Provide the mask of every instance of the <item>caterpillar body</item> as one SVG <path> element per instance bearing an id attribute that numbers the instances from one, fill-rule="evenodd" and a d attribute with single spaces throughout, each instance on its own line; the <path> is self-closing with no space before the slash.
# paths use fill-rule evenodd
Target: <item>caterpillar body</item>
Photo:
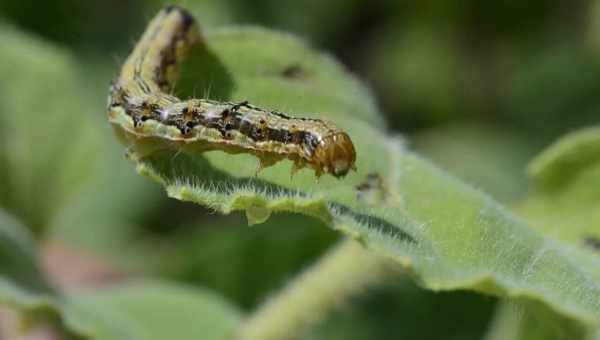
<path id="1" fill-rule="evenodd" d="M 193 17 L 183 7 L 169 6 L 159 12 L 150 23 L 124 64 L 119 75 L 111 84 L 108 107 L 108 118 L 120 136 L 136 146 L 152 140 L 178 147 L 192 147 L 199 151 L 220 150 L 231 154 L 246 153 L 255 155 L 259 160 L 259 170 L 287 158 L 293 162 L 292 174 L 304 167 L 313 168 L 317 177 L 328 173 L 338 178 L 344 176 L 351 170 L 356 170 L 355 162 L 356 156 L 353 143 L 349 136 L 332 122 L 318 119 L 292 117 L 280 112 L 259 108 L 246 102 L 233 103 L 202 99 L 182 100 L 173 95 L 169 94 L 178 75 L 180 65 L 190 47 L 203 42 Z M 126 120 L 118 119 L 125 114 Z"/>

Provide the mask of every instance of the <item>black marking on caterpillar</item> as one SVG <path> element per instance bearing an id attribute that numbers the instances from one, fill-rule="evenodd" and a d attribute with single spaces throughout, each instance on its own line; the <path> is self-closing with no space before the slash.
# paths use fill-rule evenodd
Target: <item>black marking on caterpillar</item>
<path id="1" fill-rule="evenodd" d="M 318 119 L 291 117 L 283 113 L 256 107 L 245 101 L 240 103 L 221 102 L 203 99 L 182 100 L 168 93 L 178 76 L 179 66 L 191 45 L 202 43 L 194 18 L 185 10 L 177 6 L 168 6 L 158 13 L 152 21 L 124 64 L 119 75 L 110 88 L 108 111 L 109 119 L 119 134 L 135 146 L 145 139 L 157 139 L 175 146 L 183 144 L 195 145 L 199 151 L 218 150 L 233 154 L 249 153 L 259 157 L 259 170 L 287 158 L 293 162 L 292 174 L 305 166 L 314 169 L 315 175 L 330 174 L 336 177 L 343 177 L 351 170 L 356 170 L 355 162 L 356 156 L 353 143 L 348 135 L 331 122 Z M 156 124 L 146 124 L 153 120 Z M 129 119 L 122 119 L 123 114 Z"/>

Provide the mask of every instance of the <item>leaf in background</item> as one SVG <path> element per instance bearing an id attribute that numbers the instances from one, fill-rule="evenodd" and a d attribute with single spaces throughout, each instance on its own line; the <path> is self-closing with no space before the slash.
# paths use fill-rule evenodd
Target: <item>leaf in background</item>
<path id="1" fill-rule="evenodd" d="M 161 282 L 145 282 L 131 283 L 98 290 L 91 293 L 74 296 L 63 296 L 52 290 L 46 282 L 37 265 L 37 254 L 34 242 L 25 228 L 0 210 L 0 305 L 12 307 L 22 312 L 26 320 L 35 321 L 43 318 L 54 322 L 64 339 L 119 340 L 147 340 L 171 338 L 175 333 L 178 339 L 226 339 L 226 335 L 232 331 L 239 318 L 239 312 L 231 305 L 217 295 L 205 290 Z"/>
<path id="2" fill-rule="evenodd" d="M 0 76 L 4 81 L 0 82 L 0 206 L 18 217 L 38 236 L 45 233 L 52 226 L 65 227 L 71 225 L 81 228 L 118 216 L 121 224 L 126 213 L 139 211 L 145 203 L 158 196 L 148 195 L 147 184 L 132 175 L 124 167 L 126 163 L 112 138 L 112 132 L 104 119 L 105 95 L 97 90 L 97 82 L 102 82 L 102 92 L 109 79 L 93 74 L 83 79 L 79 71 L 79 64 L 66 50 L 62 50 L 6 24 L 0 24 L 0 39 L 4 51 L 0 55 Z"/>
<path id="3" fill-rule="evenodd" d="M 89 228 L 70 227 L 61 230 L 70 233 L 61 237 L 96 256 L 123 273 L 136 273 L 154 277 L 160 277 L 205 287 L 216 291 L 242 307 L 250 308 L 268 296 L 295 273 L 305 268 L 321 254 L 338 238 L 339 234 L 324 227 L 318 220 L 291 214 L 278 214 L 256 228 L 247 228 L 245 218 L 240 214 L 222 216 L 207 214 L 203 217 L 195 217 L 184 221 L 164 220 L 166 230 L 156 232 L 140 225 L 107 224 L 92 232 Z M 192 206 L 198 214 L 205 214 L 205 210 L 196 205 Z M 184 204 L 174 200 L 170 200 L 175 206 Z M 173 204 L 164 204 L 174 210 Z"/>
<path id="4" fill-rule="evenodd" d="M 41 273 L 38 263 L 37 264 L 38 256 L 36 246 L 27 229 L 13 218 L 0 209 L 0 304 L 6 304 L 19 307 L 27 307 L 37 304 L 35 296 L 52 295 L 52 290 Z"/>
<path id="5" fill-rule="evenodd" d="M 90 339 L 99 340 L 162 340 L 166 339 L 191 340 L 228 340 L 240 318 L 239 311 L 219 296 L 207 290 L 172 283 L 156 281 L 139 281 L 101 289 L 85 294 L 70 297 L 69 308 L 70 322 L 76 323 Z"/>
<path id="6" fill-rule="evenodd" d="M 600 127 L 590 127 L 569 134 L 563 137 L 549 147 L 535 159 L 531 163 L 528 170 L 530 176 L 539 189 L 547 192 L 565 190 L 565 186 L 576 184 L 578 178 L 600 161 L 600 154 L 598 151 L 600 147 Z"/>
<path id="7" fill-rule="evenodd" d="M 205 75 L 198 89 L 207 89 L 206 84 L 212 84 L 211 89 L 234 101 L 247 100 L 261 106 L 289 111 L 292 115 L 330 118 L 350 134 L 356 145 L 358 172 L 339 180 L 326 176 L 316 183 L 312 171 L 303 170 L 290 180 L 290 162 L 282 162 L 263 171 L 258 178 L 254 178 L 255 158 L 245 155 L 230 155 L 220 152 L 210 152 L 200 155 L 182 153 L 174 157 L 175 151 L 158 152 L 137 162 L 138 171 L 162 183 L 171 197 L 208 206 L 223 213 L 244 209 L 250 223 L 264 222 L 272 212 L 290 211 L 315 217 L 362 242 L 369 249 L 394 259 L 411 271 L 424 286 L 434 290 L 467 288 L 526 301 L 542 301 L 555 311 L 584 322 L 597 323 L 600 312 L 600 288 L 597 280 L 579 269 L 581 263 L 569 257 L 561 245 L 544 238 L 521 222 L 486 195 L 467 186 L 403 147 L 400 142 L 386 135 L 368 93 L 329 58 L 313 52 L 302 42 L 291 36 L 252 28 L 231 28 L 212 32 L 207 36 L 208 52 L 213 63 L 205 66 L 211 69 L 196 71 L 195 76 Z M 379 196 L 384 198 L 375 205 L 358 197 L 356 188 L 372 173 L 379 175 L 384 183 Z M 287 77 L 283 70 L 293 64 L 303 77 Z M 212 82 L 220 79 L 228 82 Z"/>
<path id="8" fill-rule="evenodd" d="M 499 85 L 502 95 L 499 99 L 502 112 L 517 126 L 529 132 L 532 139 L 540 139 L 548 142 L 560 135 L 580 127 L 596 123 L 600 107 L 596 95 L 600 89 L 600 66 L 597 55 L 583 48 L 584 45 L 571 39 L 562 39 L 557 36 L 552 39 L 541 39 L 529 42 L 526 49 L 519 51 L 513 51 L 513 55 L 505 61 L 511 68 L 507 69 Z M 562 40 L 567 43 L 557 44 L 555 39 Z"/>
<path id="9" fill-rule="evenodd" d="M 512 202 L 526 193 L 527 183 L 523 168 L 538 149 L 536 143 L 532 141 L 523 134 L 497 125 L 484 124 L 472 123 L 460 123 L 429 129 L 412 136 L 411 143 L 417 151 L 425 155 L 468 183 L 485 191 L 501 202 Z"/>
<path id="10" fill-rule="evenodd" d="M 596 283 L 600 281 L 600 227 L 600 159 L 600 128 L 594 127 L 570 134 L 560 139 L 532 161 L 528 171 L 536 186 L 534 192 L 517 208 L 521 215 L 527 218 L 531 225 L 542 233 L 564 245 L 565 254 L 575 263 L 579 263 L 579 270 L 586 275 L 593 278 Z"/>
<path id="11" fill-rule="evenodd" d="M 0 37 L 4 52 L 0 55 L 0 77 L 5 80 L 0 85 L 0 152 L 2 160 L 0 202 L 5 208 L 22 219 L 24 223 L 36 233 L 41 233 L 59 209 L 82 182 L 90 164 L 89 160 L 80 158 L 81 147 L 89 147 L 92 154 L 98 151 L 89 142 L 88 136 L 93 134 L 92 127 L 84 122 L 85 107 L 78 99 L 72 68 L 73 60 L 63 51 L 22 33 L 7 25 L 2 25 Z"/>
<path id="12" fill-rule="evenodd" d="M 481 340 L 487 328 L 496 300 L 491 297 L 466 291 L 432 292 L 416 286 L 405 275 L 399 274 L 387 283 L 354 298 L 342 308 L 335 311 L 329 317 L 306 336 L 306 340 L 347 340 L 388 339 L 392 333 L 394 340 L 434 339 L 461 340 Z M 455 313 L 458 307 L 461 313 Z"/>
<path id="13" fill-rule="evenodd" d="M 208 221 L 198 221 L 175 232 L 171 235 L 163 236 L 147 244 L 149 254 L 152 249 L 161 260 L 156 269 L 163 275 L 198 284 L 215 290 L 246 308 L 252 307 L 269 296 L 295 273 L 304 269 L 328 248 L 337 238 L 338 234 L 326 228 L 318 220 L 307 217 L 290 214 L 277 214 L 261 225 L 254 228 L 244 228 L 243 216 L 215 217 Z M 157 248 L 162 251 L 157 254 Z M 204 224 L 204 228 L 197 227 Z"/>
<path id="14" fill-rule="evenodd" d="M 61 299 L 46 280 L 38 264 L 38 255 L 35 243 L 32 236 L 26 228 L 13 218 L 0 209 L 0 307 L 8 307 L 20 312 L 23 319 L 30 323 L 24 323 L 24 326 L 33 326 L 37 322 L 42 320 L 51 321 L 65 337 L 65 339 L 77 339 L 76 332 L 71 332 L 67 330 L 62 322 L 63 306 Z M 0 335 L 1 337 L 5 330 L 1 328 Z M 27 331 L 26 327 L 23 331 Z"/>
<path id="15" fill-rule="evenodd" d="M 343 43 L 349 31 L 356 29 L 356 22 L 364 12 L 360 10 L 366 5 L 363 0 L 332 0 L 325 2 L 317 0 L 308 0 L 300 2 L 286 2 L 284 6 L 279 0 L 258 0 L 250 2 L 243 0 L 231 0 L 226 2 L 206 0 L 197 0 L 192 2 L 183 0 L 174 1 L 192 12 L 199 23 L 207 30 L 236 22 L 271 27 L 309 37 L 311 41 L 327 44 L 338 44 Z M 155 1 L 161 5 L 165 4 L 161 1 Z"/>
<path id="16" fill-rule="evenodd" d="M 469 72 L 462 72 L 465 68 L 461 64 L 455 28 L 445 23 L 441 28 L 430 23 L 407 22 L 405 26 L 390 26 L 390 30 L 377 33 L 377 39 L 372 39 L 375 43 L 371 55 L 366 56 L 370 62 L 370 77 L 383 99 L 383 103 L 390 112 L 390 123 L 403 130 L 407 129 L 407 124 L 429 125 L 442 121 L 446 121 L 467 114 L 473 114 L 473 100 L 478 100 L 481 95 L 472 90 L 467 97 L 464 93 L 464 86 L 474 82 L 468 80 Z"/>
<path id="17" fill-rule="evenodd" d="M 582 339 L 597 340 L 592 331 L 584 328 L 578 323 L 573 320 L 566 318 L 551 311 L 545 306 L 538 303 L 519 303 L 504 301 L 498 305 L 496 314 L 484 340 L 559 340 Z"/>

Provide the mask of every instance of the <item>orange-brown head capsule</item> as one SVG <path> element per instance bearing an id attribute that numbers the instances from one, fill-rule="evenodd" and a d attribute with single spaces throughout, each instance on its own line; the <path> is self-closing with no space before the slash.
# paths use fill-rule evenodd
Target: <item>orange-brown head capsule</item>
<path id="1" fill-rule="evenodd" d="M 321 142 L 315 148 L 313 156 L 317 167 L 321 169 L 323 172 L 328 173 L 336 177 L 342 177 L 346 175 L 349 170 L 356 170 L 355 162 L 356 160 L 356 155 L 353 143 L 348 135 L 343 132 L 336 132 L 323 138 Z"/>

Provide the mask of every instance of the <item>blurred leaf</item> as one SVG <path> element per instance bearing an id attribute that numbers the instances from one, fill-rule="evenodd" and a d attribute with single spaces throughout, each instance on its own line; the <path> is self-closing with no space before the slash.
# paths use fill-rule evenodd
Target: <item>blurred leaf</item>
<path id="1" fill-rule="evenodd" d="M 24 307 L 35 305 L 35 295 L 51 294 L 51 289 L 42 274 L 37 262 L 37 251 L 36 246 L 26 228 L 25 228 L 13 218 L 0 209 L 0 304 L 6 304 L 14 306 Z"/>
<path id="2" fill-rule="evenodd" d="M 597 19 L 600 18 L 600 1 L 594 0 L 589 2 L 588 15 L 588 25 L 586 35 L 586 41 L 591 50 L 596 53 L 600 50 L 600 20 Z"/>
<path id="3" fill-rule="evenodd" d="M 305 268 L 321 254 L 336 240 L 337 234 L 325 228 L 318 220 L 302 216 L 287 214 L 277 214 L 263 224 L 252 228 L 239 228 L 245 224 L 240 216 L 228 219 L 222 218 L 203 222 L 208 226 L 199 229 L 196 222 L 192 228 L 180 230 L 167 240 L 163 238 L 147 245 L 152 249 L 162 249 L 162 262 L 159 267 L 161 273 L 190 282 L 200 283 L 204 286 L 217 290 L 226 296 L 246 307 L 250 307 L 266 298 L 295 273 Z"/>
<path id="4" fill-rule="evenodd" d="M 565 340 L 578 339 L 583 340 L 585 339 L 594 340 L 598 339 L 593 336 L 593 331 L 587 330 L 578 323 L 572 320 L 548 310 L 546 306 L 530 303 L 518 303 L 505 301 L 498 306 L 495 317 L 487 334 L 484 340 Z"/>
<path id="5" fill-rule="evenodd" d="M 65 52 L 19 32 L 4 24 L 0 30 L 0 41 L 4 50 L 0 57 L 0 78 L 7 80 L 0 83 L 0 157 L 3 161 L 0 170 L 0 204 L 20 218 L 36 233 L 41 233 L 62 206 L 85 180 L 87 172 L 92 170 L 90 159 L 85 155 L 95 153 L 99 150 L 91 141 L 94 134 L 93 127 L 85 122 L 86 107 L 79 99 L 74 75 L 72 70 L 74 61 Z"/>
<path id="6" fill-rule="evenodd" d="M 518 220 L 487 196 L 465 185 L 403 147 L 398 141 L 385 135 L 371 101 L 358 85 L 328 58 L 324 59 L 291 36 L 257 29 L 227 29 L 207 35 L 208 50 L 232 79 L 230 97 L 234 101 L 247 99 L 256 104 L 272 108 L 293 109 L 293 114 L 331 118 L 347 131 L 356 143 L 358 171 L 341 180 L 325 177 L 316 184 L 312 171 L 302 171 L 290 180 L 290 162 L 282 162 L 263 171 L 258 178 L 254 178 L 255 158 L 245 155 L 234 156 L 218 152 L 209 152 L 200 156 L 184 153 L 174 156 L 176 151 L 158 152 L 137 162 L 138 171 L 162 183 L 171 197 L 208 206 L 223 213 L 244 209 L 250 223 L 263 222 L 272 212 L 289 211 L 317 217 L 327 224 L 361 241 L 369 249 L 396 260 L 414 274 L 424 286 L 435 290 L 468 288 L 483 292 L 509 296 L 525 301 L 540 301 L 550 305 L 553 310 L 585 322 L 596 323 L 600 314 L 600 288 L 597 280 L 580 271 L 579 263 L 568 257 L 560 245 L 545 239 Z M 377 173 L 384 182 L 382 188 L 384 200 L 374 207 L 357 197 L 356 186 L 363 183 L 368 173 Z M 291 80 L 280 74 L 284 65 L 296 65 L 309 77 Z M 213 87 L 231 85 L 214 83 Z M 129 117 L 118 117 L 124 123 Z"/>
<path id="7" fill-rule="evenodd" d="M 600 237 L 600 171 L 600 128 L 594 127 L 569 134 L 556 142 L 530 163 L 529 172 L 536 186 L 530 197 L 517 207 L 519 212 L 529 220 L 534 227 L 553 239 L 566 244 L 565 250 L 567 255 L 581 264 L 579 270 L 598 281 L 600 278 Z"/>
<path id="8" fill-rule="evenodd" d="M 208 291 L 159 282 L 140 282 L 98 290 L 93 293 L 67 297 L 62 296 L 51 289 L 38 269 L 35 245 L 24 227 L 0 211 L 0 305 L 7 305 L 24 313 L 25 319 L 31 322 L 36 319 L 44 318 L 52 320 L 60 329 L 65 339 L 116 340 L 142 340 L 165 339 L 177 334 L 177 339 L 225 339 L 237 323 L 239 316 L 238 311 L 218 296 Z"/>
<path id="9" fill-rule="evenodd" d="M 51 2 L 23 1 L 15 1 L 10 0 L 0 2 L 0 20 L 5 19 L 13 22 L 24 30 L 40 36 L 51 41 L 78 47 L 91 47 L 103 52 L 105 47 L 114 45 L 115 40 L 113 39 L 115 35 L 130 33 L 133 27 L 144 22 L 146 10 L 149 1 L 139 0 L 108 0 L 100 2 L 90 1 L 55 0 Z M 126 47 L 129 42 L 123 42 Z M 44 13 L 43 17 L 38 13 Z"/>
<path id="10" fill-rule="evenodd" d="M 468 100 L 478 97 L 471 93 L 468 98 L 461 93 L 468 72 L 463 71 L 455 37 L 451 28 L 409 23 L 408 28 L 383 34 L 379 33 L 372 54 L 368 56 L 371 62 L 370 73 L 378 92 L 382 94 L 384 106 L 391 112 L 390 121 L 402 129 L 406 129 L 407 122 L 416 122 L 420 125 L 443 121 L 469 113 Z"/>
<path id="11" fill-rule="evenodd" d="M 66 339 L 76 339 L 76 331 L 72 332 L 67 330 L 62 322 L 63 306 L 61 299 L 44 277 L 38 264 L 38 254 L 34 241 L 26 228 L 17 221 L 0 209 L 0 306 L 9 307 L 19 311 L 25 322 L 24 326 L 33 325 L 36 321 L 44 319 L 50 321 L 57 326 Z"/>
<path id="12" fill-rule="evenodd" d="M 572 34 L 565 37 L 552 37 L 552 42 L 564 40 L 569 43 L 555 44 L 528 44 L 529 49 L 513 56 L 510 62 L 514 65 L 504 76 L 500 85 L 502 110 L 514 123 L 530 132 L 533 139 L 537 135 L 545 140 L 582 126 L 596 123 L 600 110 L 600 106 L 596 95 L 600 89 L 600 64 L 596 55 L 590 53 L 572 41 Z"/>
<path id="13" fill-rule="evenodd" d="M 246 24 L 257 24 L 261 26 L 272 27 L 310 37 L 312 41 L 336 43 L 336 39 L 349 30 L 353 29 L 352 25 L 358 20 L 357 15 L 364 14 L 364 2 L 360 0 L 330 0 L 325 2 L 317 0 L 293 1 L 263 0 L 257 0 L 250 2 L 242 0 L 219 1 L 203 0 L 196 0 L 192 2 L 183 0 L 176 1 L 190 10 L 206 30 L 210 30 L 216 25 L 234 22 Z"/>
<path id="14" fill-rule="evenodd" d="M 207 290 L 183 286 L 178 284 L 156 281 L 138 281 L 101 289 L 85 294 L 70 297 L 68 307 L 70 322 L 76 324 L 90 339 L 99 340 L 161 340 L 175 338 L 181 340 L 204 339 L 208 340 L 229 339 L 240 318 L 238 310 L 217 295 Z"/>
<path id="15" fill-rule="evenodd" d="M 568 253 L 570 257 L 578 259 L 584 264 L 580 270 L 600 281 L 600 211 L 598 207 L 600 203 L 600 159 L 597 155 L 600 151 L 600 128 L 589 128 L 584 130 L 567 135 L 550 147 L 533 161 L 529 169 L 532 177 L 537 185 L 532 195 L 519 206 L 519 211 L 530 220 L 537 229 L 556 240 L 569 244 Z"/>
<path id="16" fill-rule="evenodd" d="M 122 224 L 124 216 L 133 212 L 135 216 L 142 206 L 158 196 L 148 195 L 147 183 L 141 181 L 124 168 L 126 164 L 111 136 L 112 132 L 104 121 L 102 112 L 105 105 L 105 90 L 108 79 L 105 75 L 91 74 L 83 80 L 79 64 L 67 51 L 57 48 L 34 37 L 20 32 L 11 26 L 2 23 L 0 27 L 0 41 L 4 50 L 0 57 L 0 76 L 7 81 L 0 82 L 0 206 L 18 217 L 38 236 L 52 226 L 64 227 L 72 224 L 79 228 L 109 220 L 114 223 L 116 215 Z M 97 91 L 98 81 L 102 83 L 102 92 Z"/>
<path id="17" fill-rule="evenodd" d="M 210 30 L 214 27 L 219 27 L 226 24 L 230 24 L 235 21 L 236 15 L 240 7 L 244 7 L 244 2 L 237 0 L 222 1 L 204 0 L 196 0 L 192 1 L 184 0 L 174 0 L 169 3 L 178 4 L 188 9 L 206 29 Z M 157 11 L 166 4 L 161 0 L 152 0 L 153 6 L 153 11 Z"/>
<path id="18" fill-rule="evenodd" d="M 481 340 L 489 322 L 495 299 L 488 296 L 465 291 L 441 292 L 432 292 L 421 289 L 410 282 L 405 275 L 400 274 L 375 289 L 371 289 L 336 311 L 324 322 L 317 326 L 315 330 L 308 335 L 307 340 L 346 340 L 387 339 L 393 334 L 392 340 L 433 339 L 458 340 Z M 456 308 L 460 308 L 460 313 L 456 313 Z"/>
<path id="19" fill-rule="evenodd" d="M 529 139 L 523 134 L 498 125 L 475 123 L 470 122 L 446 125 L 423 131 L 413 136 L 412 141 L 416 150 L 426 155 L 452 173 L 469 183 L 491 194 L 497 199 L 503 202 L 511 202 L 526 193 L 526 179 L 523 169 L 525 164 L 530 160 L 537 148 L 536 142 Z"/>
<path id="20" fill-rule="evenodd" d="M 183 221 L 164 222 L 168 230 L 159 232 L 149 230 L 141 225 L 106 224 L 91 232 L 90 228 L 74 226 L 61 230 L 67 234 L 61 237 L 100 258 L 122 272 L 158 276 L 201 286 L 214 290 L 245 308 L 250 308 L 263 300 L 294 274 L 309 265 L 337 239 L 338 234 L 326 228 L 318 220 L 291 214 L 278 214 L 256 228 L 247 228 L 245 219 L 239 214 L 220 216 L 212 214 L 205 217 L 196 217 Z M 203 210 L 194 205 L 195 210 L 202 214 Z M 175 205 L 183 203 L 171 200 Z M 165 204 L 173 209 L 173 204 Z"/>
<path id="21" fill-rule="evenodd" d="M 600 161 L 600 127 L 591 127 L 571 133 L 561 138 L 531 162 L 528 170 L 529 174 L 539 189 L 549 191 L 562 190 L 567 186 L 573 183 L 588 170 Z"/>

